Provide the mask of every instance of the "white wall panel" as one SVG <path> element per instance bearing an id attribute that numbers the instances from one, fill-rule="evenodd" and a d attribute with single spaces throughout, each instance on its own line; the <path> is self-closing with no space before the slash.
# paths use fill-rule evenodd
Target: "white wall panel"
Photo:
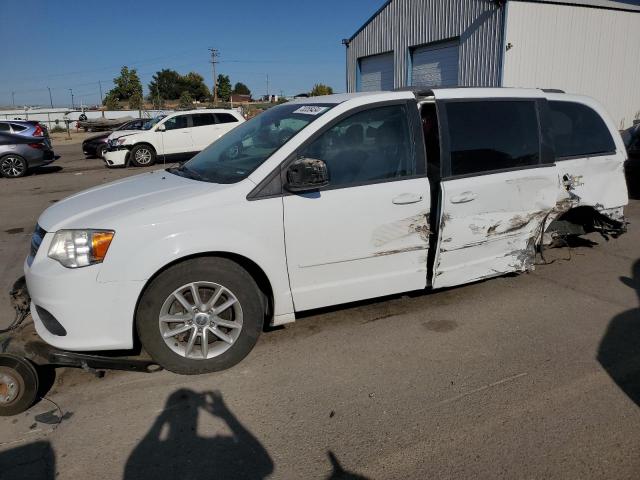
<path id="1" fill-rule="evenodd" d="M 561 89 L 567 92 L 591 96 L 603 104 L 619 128 L 631 125 L 635 117 L 640 117 L 640 13 L 562 5 L 521 2 L 509 2 L 508 7 L 505 42 L 513 45 L 504 55 L 503 86 L 554 88 Z"/>

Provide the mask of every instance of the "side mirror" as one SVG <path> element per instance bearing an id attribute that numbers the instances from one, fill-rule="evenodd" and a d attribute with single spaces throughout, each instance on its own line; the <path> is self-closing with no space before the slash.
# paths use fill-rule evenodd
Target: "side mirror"
<path id="1" fill-rule="evenodd" d="M 318 189 L 329 184 L 329 173 L 326 163 L 322 160 L 302 157 L 296 160 L 287 167 L 285 189 L 291 192 L 301 192 Z"/>
<path id="2" fill-rule="evenodd" d="M 157 126 L 156 130 L 160 132 L 162 132 L 166 131 L 166 126 L 163 124 L 161 124 Z"/>

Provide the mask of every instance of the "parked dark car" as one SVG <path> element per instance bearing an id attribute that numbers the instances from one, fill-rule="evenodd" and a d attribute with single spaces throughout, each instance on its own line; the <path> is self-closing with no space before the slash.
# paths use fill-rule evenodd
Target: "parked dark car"
<path id="1" fill-rule="evenodd" d="M 0 120 L 0 133 L 5 133 L 36 137 L 49 137 L 48 129 L 37 121 L 29 120 Z"/>
<path id="2" fill-rule="evenodd" d="M 31 137 L 0 132 L 0 175 L 9 178 L 17 178 L 25 175 L 29 169 L 49 164 L 54 161 L 55 157 L 48 138 L 44 137 Z"/>
<path id="3" fill-rule="evenodd" d="M 135 119 L 137 120 L 130 121 L 124 124 L 112 131 L 106 131 L 83 141 L 82 146 L 83 151 L 86 156 L 92 156 L 102 158 L 106 152 L 108 147 L 106 142 L 108 137 L 115 131 L 134 130 L 141 130 L 143 125 L 149 120 L 147 119 Z"/>
<path id="4" fill-rule="evenodd" d="M 629 193 L 632 198 L 640 198 L 640 123 L 638 123 L 621 133 L 627 151 L 628 159 L 625 164 L 625 171 Z"/>

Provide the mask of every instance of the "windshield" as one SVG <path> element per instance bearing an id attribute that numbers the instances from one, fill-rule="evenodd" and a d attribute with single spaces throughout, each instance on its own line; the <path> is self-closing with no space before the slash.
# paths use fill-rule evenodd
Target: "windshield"
<path id="1" fill-rule="evenodd" d="M 271 156 L 274 152 L 305 127 L 328 111 L 334 104 L 317 104 L 311 105 L 285 104 L 272 108 L 235 128 L 217 140 L 181 167 L 169 170 L 171 173 L 199 180 L 217 183 L 235 183 L 245 178 Z"/>
<path id="2" fill-rule="evenodd" d="M 142 130 L 149 130 L 159 122 L 167 116 L 165 115 L 159 115 L 149 120 L 143 125 Z"/>

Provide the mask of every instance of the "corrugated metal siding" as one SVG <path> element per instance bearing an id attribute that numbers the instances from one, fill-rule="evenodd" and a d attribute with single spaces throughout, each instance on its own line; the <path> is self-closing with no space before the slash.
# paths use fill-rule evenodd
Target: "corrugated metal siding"
<path id="1" fill-rule="evenodd" d="M 347 50 L 347 91 L 355 91 L 358 59 L 366 56 L 393 51 L 395 58 L 394 87 L 407 86 L 409 79 L 408 65 L 411 48 L 448 39 L 460 38 L 459 63 L 459 84 L 466 86 L 499 86 L 502 57 L 503 18 L 502 14 L 503 8 L 498 8 L 495 2 L 488 0 L 394 0 L 352 39 Z"/>
<path id="2" fill-rule="evenodd" d="M 640 13 L 636 13 L 559 5 L 521 2 L 510 2 L 508 9 L 506 41 L 514 46 L 505 54 L 503 86 L 557 88 L 573 93 L 591 96 L 603 104 L 619 128 L 631 125 L 636 115 L 640 115 Z"/>

